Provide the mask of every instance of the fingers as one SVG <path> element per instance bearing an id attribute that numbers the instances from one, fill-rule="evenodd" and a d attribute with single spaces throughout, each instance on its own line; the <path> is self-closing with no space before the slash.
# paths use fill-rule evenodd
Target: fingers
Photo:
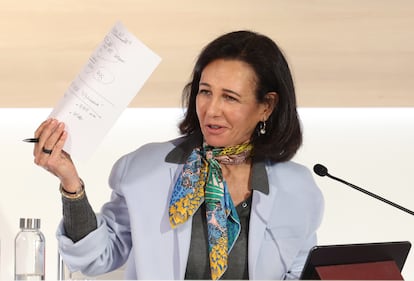
<path id="1" fill-rule="evenodd" d="M 34 157 L 41 156 L 46 156 L 42 154 L 49 154 L 50 150 L 53 150 L 53 148 L 60 137 L 64 129 L 64 124 L 59 122 L 55 119 L 48 119 L 39 126 L 35 133 L 35 137 L 39 138 L 39 142 L 35 145 L 34 150 Z"/>
<path id="2" fill-rule="evenodd" d="M 45 142 L 45 147 L 52 147 L 48 150 L 51 150 L 50 157 L 53 158 L 59 157 L 68 158 L 66 153 L 63 150 L 64 145 L 67 138 L 67 132 L 63 130 L 65 125 L 61 124 L 60 124 L 56 132 L 59 133 L 61 129 L 63 131 L 59 134 L 59 137 L 55 142 L 54 137 Z M 60 126 L 63 126 L 63 128 L 60 128 Z M 53 145 L 50 143 L 54 143 Z M 43 152 L 44 148 L 42 151 Z"/>
<path id="3" fill-rule="evenodd" d="M 62 183 L 64 183 L 70 187 L 76 183 L 79 185 L 79 177 L 75 166 L 71 159 L 70 155 L 63 150 L 64 144 L 68 137 L 68 134 L 65 130 L 64 124 L 55 119 L 48 119 L 41 124 L 35 132 L 35 137 L 39 139 L 38 143 L 36 143 L 33 151 L 35 164 L 43 168 L 60 179 Z"/>
<path id="4" fill-rule="evenodd" d="M 63 130 L 61 134 L 59 139 L 56 142 L 54 147 L 54 151 L 59 152 L 63 152 L 63 148 L 67 138 L 67 132 Z M 64 125 L 63 128 L 61 129 L 64 129 Z"/>
<path id="5" fill-rule="evenodd" d="M 41 124 L 35 132 L 34 137 L 38 139 L 39 139 L 39 143 L 41 141 L 40 136 L 41 138 L 42 133 L 45 128 L 52 120 L 53 119 L 49 119 L 45 121 L 41 123 Z M 33 152 L 33 155 L 36 156 L 39 147 L 43 147 L 36 144 L 35 144 Z M 43 137 L 42 138 L 43 140 Z M 43 142 L 42 143 L 43 145 Z"/>
<path id="6" fill-rule="evenodd" d="M 42 123 L 36 131 L 34 136 L 40 140 L 36 143 L 34 149 L 33 153 L 35 158 L 35 163 L 40 166 L 44 167 L 46 169 L 50 169 L 47 164 L 52 154 L 56 157 L 61 153 L 64 143 L 66 139 L 66 133 L 63 139 L 62 138 L 64 131 L 64 123 L 59 122 L 55 119 L 49 119 Z M 58 145 L 56 148 L 56 143 Z"/>
<path id="7" fill-rule="evenodd" d="M 59 140 L 61 137 L 65 127 L 63 123 L 53 122 L 52 120 L 51 127 L 52 127 L 51 130 L 49 137 L 46 139 L 42 148 L 42 152 L 44 152 L 44 150 L 53 151 L 55 148 L 56 144 Z M 49 133 L 48 129 L 47 127 L 45 133 L 47 134 Z"/>

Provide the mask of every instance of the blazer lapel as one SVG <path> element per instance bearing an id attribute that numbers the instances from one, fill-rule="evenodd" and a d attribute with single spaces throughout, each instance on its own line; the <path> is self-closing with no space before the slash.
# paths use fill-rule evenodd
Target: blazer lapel
<path id="1" fill-rule="evenodd" d="M 275 189 L 269 191 L 269 194 L 265 194 L 259 191 L 255 190 L 253 192 L 252 205 L 251 210 L 249 232 L 248 250 L 249 270 L 250 279 L 255 279 L 256 277 L 255 270 L 260 248 L 271 213 L 275 199 L 276 193 L 277 193 Z"/>
<path id="2" fill-rule="evenodd" d="M 172 230 L 174 243 L 173 244 L 174 265 L 173 267 L 174 271 L 173 275 L 173 279 L 178 280 L 183 280 L 185 276 L 186 269 L 191 239 L 192 221 L 192 217 L 184 223 L 176 228 Z M 172 187 L 170 189 L 170 194 L 175 182 L 182 169 L 183 164 L 180 164 L 170 169 Z M 171 227 L 169 223 L 168 212 L 168 208 L 167 206 L 166 215 L 166 228 L 171 232 Z M 169 194 L 169 199 L 171 196 Z"/>

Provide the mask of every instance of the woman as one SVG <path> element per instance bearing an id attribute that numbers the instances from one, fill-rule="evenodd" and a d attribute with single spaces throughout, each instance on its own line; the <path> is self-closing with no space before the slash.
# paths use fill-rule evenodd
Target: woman
<path id="1" fill-rule="evenodd" d="M 114 270 L 127 262 L 126 279 L 293 279 L 299 276 L 310 248 L 316 244 L 316 231 L 320 224 L 323 211 L 323 198 L 308 169 L 290 161 L 300 146 L 302 138 L 300 125 L 297 114 L 294 87 L 288 64 L 276 44 L 265 36 L 249 31 L 236 31 L 221 36 L 205 47 L 197 60 L 190 83 L 185 87 L 183 98 L 187 107 L 185 116 L 179 127 L 183 137 L 166 142 L 148 144 L 120 158 L 113 167 L 109 180 L 112 191 L 111 200 L 105 204 L 99 214 L 95 214 L 88 202 L 83 184 L 69 156 L 61 149 L 67 137 L 63 124 L 55 120 L 46 120 L 34 134 L 41 139 L 34 149 L 35 162 L 57 176 L 61 182 L 64 218 L 57 234 L 61 255 L 71 270 L 79 270 L 90 276 Z"/>

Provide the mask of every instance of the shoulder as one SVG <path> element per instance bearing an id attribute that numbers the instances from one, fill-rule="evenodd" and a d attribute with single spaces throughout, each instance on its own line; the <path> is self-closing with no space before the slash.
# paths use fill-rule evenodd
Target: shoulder
<path id="1" fill-rule="evenodd" d="M 161 166 L 165 163 L 165 158 L 168 153 L 175 148 L 178 144 L 182 142 L 183 137 L 174 139 L 163 142 L 154 142 L 145 144 L 133 151 L 124 155 L 117 160 L 113 166 L 112 170 L 117 172 L 122 171 L 138 171 L 143 172 L 148 171 Z"/>
<path id="2" fill-rule="evenodd" d="M 288 183 L 288 182 L 303 181 L 307 181 L 312 180 L 313 182 L 313 177 L 309 169 L 305 166 L 301 164 L 291 161 L 283 162 L 272 164 L 268 163 L 266 166 L 268 173 L 270 179 L 277 181 L 282 181 Z"/>
<path id="3" fill-rule="evenodd" d="M 274 164 L 269 164 L 266 166 L 268 175 L 270 188 L 283 193 L 288 194 L 298 200 L 303 202 L 308 201 L 306 202 L 312 201 L 315 203 L 323 204 L 323 197 L 321 192 L 315 181 L 310 169 L 303 165 L 292 161 L 288 161 Z"/>
<path id="4" fill-rule="evenodd" d="M 122 156 L 119 160 L 127 159 L 132 160 L 151 161 L 152 159 L 157 160 L 161 158 L 164 159 L 167 154 L 181 143 L 187 138 L 184 137 L 177 138 L 162 142 L 153 142 L 145 144 L 141 146 L 135 150 Z"/>
<path id="5" fill-rule="evenodd" d="M 324 198 L 322 193 L 315 181 L 311 172 L 306 166 L 290 161 L 267 166 L 269 182 L 269 189 L 275 198 L 275 205 L 277 205 L 277 212 L 284 212 L 289 215 L 287 224 L 292 225 L 296 225 L 297 229 L 308 228 L 308 230 L 314 230 L 320 225 L 324 211 Z"/>

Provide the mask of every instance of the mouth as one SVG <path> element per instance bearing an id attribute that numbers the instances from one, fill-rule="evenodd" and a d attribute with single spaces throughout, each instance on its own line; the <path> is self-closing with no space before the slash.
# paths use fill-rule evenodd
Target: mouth
<path id="1" fill-rule="evenodd" d="M 204 127 L 206 128 L 206 132 L 210 133 L 211 134 L 217 134 L 224 133 L 222 132 L 226 129 L 224 128 L 226 127 L 215 124 L 208 124 Z"/>
<path id="2" fill-rule="evenodd" d="M 213 129 L 219 129 L 224 127 L 217 125 L 216 125 L 207 125 L 208 128 Z"/>

